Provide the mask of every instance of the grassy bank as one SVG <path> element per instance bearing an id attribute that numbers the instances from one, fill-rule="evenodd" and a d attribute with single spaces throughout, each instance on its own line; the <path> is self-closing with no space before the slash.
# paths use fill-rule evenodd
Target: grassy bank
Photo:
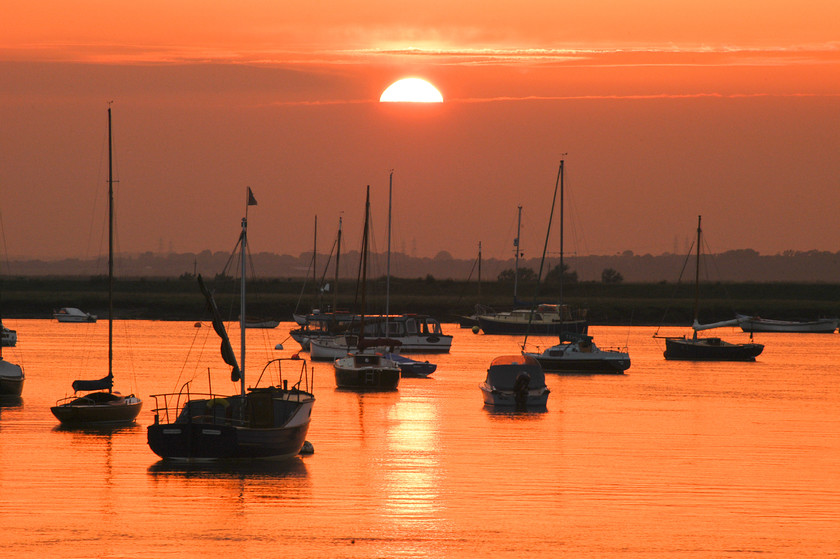
<path id="1" fill-rule="evenodd" d="M 688 324 L 693 316 L 694 286 L 669 283 L 608 285 L 594 281 L 564 286 L 564 300 L 572 306 L 588 308 L 592 324 Z M 840 287 L 831 284 L 755 283 L 716 283 L 701 286 L 701 322 L 730 319 L 735 311 L 780 319 L 814 318 L 822 316 L 840 316 Z M 477 284 L 450 280 L 439 281 L 429 277 L 417 279 L 392 278 L 390 308 L 393 313 L 411 312 L 432 314 L 443 320 L 453 320 L 456 315 L 470 315 L 477 304 L 505 310 L 512 306 L 512 284 L 497 282 L 481 284 L 480 294 Z M 49 318 L 53 310 L 65 306 L 74 306 L 103 317 L 107 316 L 107 278 L 40 278 L 4 278 L 2 285 L 2 314 L 8 318 Z M 194 277 L 165 279 L 122 279 L 115 281 L 114 305 L 116 315 L 122 318 L 177 320 L 196 320 L 206 318 L 205 305 Z M 249 283 L 249 313 L 289 321 L 296 308 L 301 313 L 318 304 L 311 287 L 296 279 L 272 279 Z M 220 308 L 235 306 L 239 294 L 231 281 L 207 281 L 215 288 Z M 385 281 L 381 278 L 370 283 L 367 304 L 371 312 L 385 312 Z M 356 296 L 356 283 L 348 281 L 338 285 L 338 308 L 353 309 Z M 560 296 L 557 287 L 542 285 L 538 298 L 541 302 L 556 302 Z M 519 301 L 527 303 L 534 301 L 534 285 L 519 285 Z M 322 309 L 332 304 L 333 294 L 327 293 L 322 301 Z"/>

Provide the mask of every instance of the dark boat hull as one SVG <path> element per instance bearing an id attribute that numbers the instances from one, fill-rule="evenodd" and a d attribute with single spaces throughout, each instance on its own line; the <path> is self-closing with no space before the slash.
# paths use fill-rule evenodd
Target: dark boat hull
<path id="1" fill-rule="evenodd" d="M 24 378 L 10 378 L 0 377 L 0 396 L 21 396 L 24 382 Z"/>
<path id="2" fill-rule="evenodd" d="M 623 374 L 630 366 L 630 359 L 615 359 L 569 360 L 544 358 L 539 356 L 534 356 L 540 364 L 545 372 L 569 373 L 602 374 Z"/>
<path id="3" fill-rule="evenodd" d="M 356 370 L 340 369 L 336 368 L 335 373 L 336 386 L 341 389 L 362 390 L 377 390 L 381 391 L 396 390 L 398 387 L 401 375 L 399 370 L 373 368 L 361 370 Z"/>
<path id="4" fill-rule="evenodd" d="M 723 341 L 718 338 L 699 338 L 695 339 L 683 338 L 667 338 L 666 343 L 666 349 L 663 356 L 668 360 L 709 361 L 753 361 L 763 351 L 764 345 L 752 343 L 740 344 L 733 344 Z"/>
<path id="5" fill-rule="evenodd" d="M 249 459 L 264 459 L 277 460 L 289 458 L 298 454 L 303 446 L 308 429 L 308 423 L 295 427 L 273 428 L 252 428 L 206 423 L 191 422 L 189 423 L 155 424 L 149 426 L 147 430 L 147 439 L 152 452 L 165 459 L 184 461 L 204 461 Z"/>
<path id="6" fill-rule="evenodd" d="M 64 425 L 116 424 L 134 422 L 142 407 L 141 403 L 134 404 L 120 404 L 84 405 L 64 404 L 51 407 L 52 414 Z"/>
<path id="7" fill-rule="evenodd" d="M 515 335 L 558 336 L 569 337 L 579 335 L 586 335 L 588 331 L 588 321 L 584 320 L 543 322 L 533 322 L 529 324 L 527 321 L 499 321 L 485 317 L 478 317 L 480 329 L 486 334 L 495 335 Z"/>

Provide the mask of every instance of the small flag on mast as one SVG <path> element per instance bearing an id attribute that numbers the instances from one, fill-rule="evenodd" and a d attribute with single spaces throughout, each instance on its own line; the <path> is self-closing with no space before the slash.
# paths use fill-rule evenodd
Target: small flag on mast
<path id="1" fill-rule="evenodd" d="M 247 205 L 250 206 L 254 206 L 258 205 L 256 200 L 250 187 L 247 187 L 248 197 Z"/>

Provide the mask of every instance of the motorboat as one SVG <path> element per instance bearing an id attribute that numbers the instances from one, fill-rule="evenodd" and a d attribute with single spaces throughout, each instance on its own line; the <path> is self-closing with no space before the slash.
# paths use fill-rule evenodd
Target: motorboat
<path id="1" fill-rule="evenodd" d="M 413 378 L 426 378 L 436 370 L 437 365 L 426 361 L 421 361 L 415 360 L 406 356 L 395 353 L 386 353 L 384 357 L 393 361 L 399 366 L 402 378 L 412 377 Z"/>
<path id="2" fill-rule="evenodd" d="M 210 392 L 202 394 L 192 393 L 187 382 L 178 393 L 155 395 L 154 423 L 147 428 L 148 443 L 153 452 L 165 460 L 193 462 L 266 459 L 277 460 L 290 458 L 299 454 L 305 445 L 315 399 L 306 362 L 296 356 L 269 360 L 258 377 L 257 385 L 266 374 L 277 381 L 268 386 L 246 388 L 245 377 L 246 336 L 244 320 L 247 248 L 247 207 L 257 203 L 249 187 L 245 213 L 238 243 L 241 265 L 240 291 L 240 354 L 238 362 L 213 295 L 198 275 L 199 286 L 211 312 L 214 330 L 221 340 L 221 354 L 223 361 L 231 367 L 231 382 L 239 382 L 239 393 L 230 395 L 221 395 Z M 298 377 L 283 377 L 282 363 L 301 364 Z"/>
<path id="3" fill-rule="evenodd" d="M 546 386 L 544 373 L 539 363 L 535 358 L 525 355 L 504 355 L 494 358 L 487 371 L 486 379 L 478 386 L 482 393 L 485 405 L 497 407 L 536 408 L 546 407 L 550 391 Z"/>
<path id="4" fill-rule="evenodd" d="M 7 361 L 0 356 L 0 396 L 21 396 L 25 378 L 23 370 L 21 366 Z"/>
<path id="5" fill-rule="evenodd" d="M 813 320 L 795 321 L 766 319 L 761 317 L 738 314 L 736 316 L 739 325 L 743 331 L 748 333 L 761 332 L 802 333 L 833 333 L 837 330 L 840 323 L 840 319 L 836 318 L 825 318 Z"/>
<path id="6" fill-rule="evenodd" d="M 58 310 L 53 313 L 53 317 L 60 322 L 69 323 L 92 323 L 97 321 L 97 316 L 83 311 L 77 308 L 71 307 L 66 307 Z"/>
<path id="7" fill-rule="evenodd" d="M 108 297 L 109 303 L 108 326 L 108 373 L 105 377 L 95 380 L 75 380 L 72 384 L 74 395 L 65 397 L 57 401 L 56 405 L 51 407 L 51 412 L 63 425 L 78 426 L 130 423 L 135 421 L 142 407 L 142 400 L 133 394 L 125 396 L 113 389 L 114 376 L 113 370 L 113 275 L 114 221 L 114 187 L 112 155 L 111 110 L 109 106 L 108 111 L 109 173 L 109 254 Z M 92 317 L 76 308 L 66 308 L 56 313 L 56 317 Z M 95 316 L 90 320 L 70 320 L 70 322 L 92 322 L 96 320 Z M 64 323 L 68 320 L 58 319 Z"/>
<path id="8" fill-rule="evenodd" d="M 594 342 L 592 336 L 581 336 L 574 340 L 563 342 L 545 349 L 542 353 L 525 352 L 524 354 L 537 360 L 545 372 L 580 373 L 614 373 L 621 374 L 629 368 L 631 363 L 629 353 L 625 350 L 600 349 Z"/>
<path id="9" fill-rule="evenodd" d="M 17 342 L 17 335 L 16 331 L 8 328 L 0 324 L 0 344 L 3 347 L 14 347 Z"/>

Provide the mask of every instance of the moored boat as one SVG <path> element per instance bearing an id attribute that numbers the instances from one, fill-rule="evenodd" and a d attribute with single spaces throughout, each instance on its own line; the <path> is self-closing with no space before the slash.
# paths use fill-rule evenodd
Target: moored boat
<path id="1" fill-rule="evenodd" d="M 665 360 L 710 361 L 755 361 L 756 357 L 762 353 L 764 346 L 755 342 L 743 343 L 733 343 L 727 342 L 718 337 L 699 337 L 697 332 L 725 326 L 736 326 L 740 320 L 736 319 L 703 325 L 698 322 L 701 254 L 701 216 L 698 216 L 696 261 L 695 274 L 695 295 L 694 318 L 692 326 L 693 334 L 691 338 L 684 336 L 680 337 L 664 336 L 666 347 L 664 354 Z M 656 333 L 653 337 L 660 337 Z"/>
<path id="2" fill-rule="evenodd" d="M 297 380 L 283 377 L 280 364 L 287 359 L 272 359 L 265 366 L 257 381 L 258 384 L 271 365 L 277 364 L 279 377 L 276 384 L 246 389 L 245 378 L 246 336 L 244 320 L 245 314 L 245 286 L 247 243 L 247 206 L 257 204 L 249 187 L 245 212 L 238 244 L 241 262 L 240 293 L 240 357 L 237 361 L 215 301 L 199 274 L 199 286 L 211 311 L 214 330 L 222 340 L 221 353 L 224 362 L 231 366 L 231 382 L 239 382 L 239 393 L 231 395 L 205 394 L 191 394 L 188 383 L 177 393 L 155 395 L 155 423 L 147 428 L 148 443 L 153 452 L 165 460 L 188 461 L 201 461 L 269 459 L 274 460 L 286 459 L 299 454 L 304 445 L 315 399 L 305 361 L 294 358 L 290 359 L 302 365 Z"/>
<path id="3" fill-rule="evenodd" d="M 532 357 L 524 355 L 503 355 L 495 358 L 488 368 L 486 378 L 479 386 L 482 393 L 485 405 L 498 407 L 537 408 L 546 407 L 550 391 L 546 386 L 544 373 L 539 363 Z"/>
<path id="4" fill-rule="evenodd" d="M 408 357 L 395 353 L 387 353 L 383 356 L 393 361 L 397 364 L 400 369 L 402 378 L 410 377 L 415 378 L 426 378 L 436 370 L 437 365 L 426 361 L 418 361 Z"/>
<path id="5" fill-rule="evenodd" d="M 826 318 L 811 320 L 795 321 L 766 319 L 756 316 L 750 316 L 738 314 L 736 316 L 739 325 L 743 331 L 748 333 L 759 332 L 794 333 L 833 333 L 837 330 L 840 323 L 840 319 L 836 318 Z"/>
<path id="6" fill-rule="evenodd" d="M 53 316 L 58 322 L 69 323 L 92 323 L 97 321 L 97 316 L 83 311 L 77 308 L 71 307 L 65 307 L 53 312 Z"/>
<path id="7" fill-rule="evenodd" d="M 63 425 L 78 426 L 127 423 L 134 422 L 142 407 L 141 399 L 132 394 L 125 396 L 113 390 L 113 325 L 114 235 L 114 190 L 111 124 L 111 110 L 109 106 L 108 113 L 109 171 L 108 189 L 109 203 L 109 214 L 108 303 L 109 307 L 108 322 L 108 373 L 105 377 L 95 380 L 75 380 L 72 384 L 74 395 L 59 399 L 55 406 L 51 407 L 51 412 Z M 61 309 L 69 311 L 65 316 L 78 316 L 87 315 L 76 309 Z"/>
<path id="8" fill-rule="evenodd" d="M 14 347 L 17 342 L 17 332 L 4 326 L 0 323 L 0 346 L 5 347 Z"/>
<path id="9" fill-rule="evenodd" d="M 25 378 L 23 370 L 21 366 L 7 361 L 0 356 L 0 396 L 21 396 Z"/>
<path id="10" fill-rule="evenodd" d="M 524 352 L 524 354 L 537 360 L 546 372 L 622 374 L 629 368 L 631 363 L 629 354 L 626 350 L 612 349 L 601 349 L 594 342 L 591 336 L 581 336 L 574 340 L 563 342 L 545 349 L 542 353 Z"/>

